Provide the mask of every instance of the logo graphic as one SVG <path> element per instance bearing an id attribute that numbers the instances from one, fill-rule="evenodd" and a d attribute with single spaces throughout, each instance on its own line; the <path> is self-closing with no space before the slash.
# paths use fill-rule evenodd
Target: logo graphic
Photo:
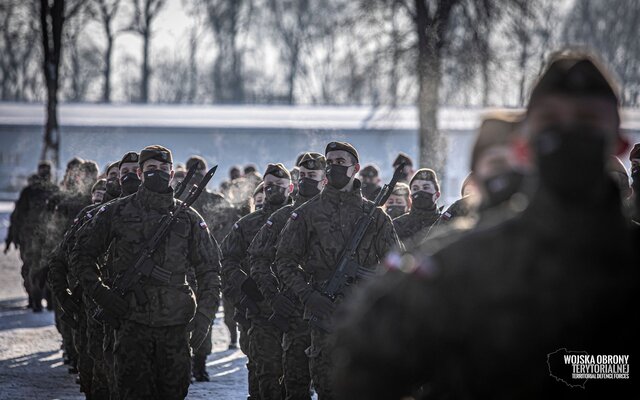
<path id="1" fill-rule="evenodd" d="M 629 379 L 629 355 L 591 355 L 584 351 L 572 351 L 565 348 L 561 348 L 547 355 L 547 362 L 550 376 L 557 380 L 573 388 L 577 387 L 585 389 L 585 385 L 589 379 Z"/>

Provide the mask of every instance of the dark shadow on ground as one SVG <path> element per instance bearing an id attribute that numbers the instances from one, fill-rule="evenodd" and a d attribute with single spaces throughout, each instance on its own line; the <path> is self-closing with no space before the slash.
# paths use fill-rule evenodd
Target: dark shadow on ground
<path id="1" fill-rule="evenodd" d="M 18 328 L 36 328 L 49 326 L 54 324 L 54 313 L 45 309 L 41 312 L 35 313 L 31 310 L 26 308 L 26 298 L 12 298 L 6 300 L 0 301 L 0 331 L 6 330 L 10 330 Z"/>

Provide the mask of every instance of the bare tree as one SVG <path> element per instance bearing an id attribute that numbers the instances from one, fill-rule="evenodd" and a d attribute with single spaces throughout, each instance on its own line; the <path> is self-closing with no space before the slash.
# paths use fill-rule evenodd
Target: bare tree
<path id="1" fill-rule="evenodd" d="M 239 36 L 241 31 L 245 31 L 253 9 L 253 0 L 199 0 L 199 5 L 206 14 L 208 22 L 212 29 L 217 49 L 217 54 L 214 62 L 213 69 L 214 103 L 241 103 L 245 101 L 245 94 L 243 70 L 243 50 L 239 43 Z"/>
<path id="2" fill-rule="evenodd" d="M 105 34 L 106 43 L 103 55 L 103 61 L 104 65 L 103 72 L 103 76 L 102 101 L 108 104 L 111 100 L 111 80 L 112 56 L 117 32 L 112 25 L 119 8 L 121 0 L 93 0 L 90 9 L 92 17 L 101 24 Z"/>
<path id="3" fill-rule="evenodd" d="M 74 2 L 69 2 L 68 10 L 65 10 L 65 0 L 40 0 L 40 17 L 43 51 L 43 70 L 47 91 L 46 113 L 47 117 L 44 132 L 44 143 L 41 154 L 41 159 L 50 159 L 56 166 L 60 165 L 59 153 L 60 143 L 60 134 L 57 111 L 59 82 L 59 70 L 62 53 L 62 37 L 65 20 L 78 12 L 83 3 L 82 0 Z"/>
<path id="4" fill-rule="evenodd" d="M 132 0 L 134 8 L 134 14 L 130 25 L 129 30 L 137 33 L 142 37 L 143 43 L 143 57 L 141 69 L 140 90 L 140 95 L 138 100 L 143 103 L 147 103 L 149 99 L 149 81 L 151 73 L 149 63 L 149 49 L 152 36 L 152 24 L 159 12 L 165 4 L 167 0 Z"/>

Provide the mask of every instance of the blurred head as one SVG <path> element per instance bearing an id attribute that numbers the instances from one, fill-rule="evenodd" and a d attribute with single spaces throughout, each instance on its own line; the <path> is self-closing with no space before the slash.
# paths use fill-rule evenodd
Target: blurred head
<path id="1" fill-rule="evenodd" d="M 250 163 L 250 164 L 245 165 L 244 170 L 244 175 L 252 174 L 253 173 L 257 172 L 257 166 L 254 164 Z"/>
<path id="2" fill-rule="evenodd" d="M 285 203 L 293 190 L 293 185 L 291 181 L 291 175 L 281 162 L 276 164 L 268 164 L 267 168 L 263 177 L 264 190 L 264 201 L 272 205 L 280 205 Z"/>
<path id="3" fill-rule="evenodd" d="M 101 203 L 103 202 L 106 191 L 106 179 L 98 179 L 94 184 L 91 189 L 92 203 L 94 204 Z"/>
<path id="4" fill-rule="evenodd" d="M 105 189 L 108 196 L 112 198 L 116 198 L 120 196 L 121 192 L 121 188 L 119 176 L 119 167 L 118 169 L 119 162 L 117 161 L 109 164 L 105 171 Z"/>
<path id="5" fill-rule="evenodd" d="M 577 205 L 581 203 L 590 202 L 604 192 L 606 177 L 605 167 L 608 156 L 622 153 L 628 145 L 619 132 L 618 92 L 605 69 L 589 55 L 582 53 L 563 53 L 554 56 L 532 91 L 527 111 L 526 130 L 531 148 L 535 157 L 541 185 L 559 201 Z"/>
<path id="6" fill-rule="evenodd" d="M 483 207 L 490 208 L 498 205 L 508 200 L 521 189 L 524 178 L 527 173 L 527 161 L 520 155 L 523 144 L 521 132 L 521 122 L 523 116 L 519 113 L 496 112 L 485 117 L 481 125 L 472 153 L 471 166 L 474 178 L 482 195 Z"/>
<path id="7" fill-rule="evenodd" d="M 199 156 L 195 155 L 190 157 L 187 161 L 186 166 L 187 171 L 191 169 L 195 165 L 197 165 L 197 169 L 194 176 L 196 183 L 200 180 L 206 175 L 207 171 L 207 163 L 205 159 Z"/>
<path id="8" fill-rule="evenodd" d="M 477 187 L 473 178 L 473 173 L 469 173 L 465 178 L 462 183 L 461 188 L 461 197 L 465 197 L 470 196 L 477 195 L 478 191 Z"/>
<path id="9" fill-rule="evenodd" d="M 413 176 L 414 172 L 413 167 L 413 162 L 411 158 L 407 154 L 400 152 L 394 161 L 392 165 L 394 171 L 396 167 L 401 164 L 404 164 L 403 172 L 401 176 L 400 181 L 404 181 L 408 182 L 409 178 Z"/>
<path id="10" fill-rule="evenodd" d="M 38 163 L 37 174 L 39 178 L 46 180 L 50 180 L 52 175 L 52 165 L 50 161 L 44 160 L 46 161 L 41 161 Z"/>
<path id="11" fill-rule="evenodd" d="M 410 189 L 408 185 L 399 181 L 396 185 L 392 193 L 385 204 L 385 210 L 389 216 L 393 219 L 398 217 L 410 211 L 412 205 L 410 197 Z"/>
<path id="12" fill-rule="evenodd" d="M 171 187 L 175 190 L 179 183 L 180 183 L 185 179 L 187 172 L 187 170 L 184 164 L 178 163 L 177 163 L 174 168 L 174 177 L 171 181 Z"/>
<path id="13" fill-rule="evenodd" d="M 636 197 L 636 199 L 640 199 L 640 195 L 637 194 L 640 193 L 640 143 L 636 143 L 630 153 L 629 159 L 631 163 L 630 175 L 632 179 L 632 187 Z"/>
<path id="14" fill-rule="evenodd" d="M 323 189 L 327 182 L 326 175 L 326 159 L 321 153 L 309 152 L 303 154 L 298 164 L 299 168 L 299 177 L 298 186 L 300 195 L 306 198 L 310 198 L 320 193 Z"/>
<path id="15" fill-rule="evenodd" d="M 411 179 L 410 184 L 411 200 L 412 208 L 420 210 L 432 210 L 436 208 L 436 202 L 440 196 L 439 183 L 435 171 L 427 168 L 422 168 L 417 171 Z"/>
<path id="16" fill-rule="evenodd" d="M 152 145 L 144 148 L 140 153 L 138 176 L 141 180 L 144 187 L 152 192 L 159 193 L 166 193 L 171 191 L 170 187 L 170 183 L 174 175 L 172 154 L 170 150 L 165 147 L 158 145 Z"/>
<path id="17" fill-rule="evenodd" d="M 236 166 L 234 166 L 230 168 L 229 173 L 230 180 L 233 180 L 241 177 L 241 173 L 240 169 Z"/>
<path id="18" fill-rule="evenodd" d="M 379 170 L 376 165 L 370 164 L 361 169 L 359 175 L 360 175 L 360 179 L 364 185 L 378 185 L 380 182 L 379 174 Z"/>
<path id="19" fill-rule="evenodd" d="M 68 188 L 74 187 L 80 183 L 82 176 L 81 166 L 84 161 L 83 159 L 77 157 L 73 157 L 67 164 L 63 181 L 64 186 Z"/>
<path id="20" fill-rule="evenodd" d="M 328 184 L 339 190 L 347 191 L 352 189 L 357 172 L 360 170 L 359 157 L 358 153 L 354 147 L 350 144 L 345 142 L 330 142 L 325 149 L 326 167 L 325 171 L 327 176 Z"/>

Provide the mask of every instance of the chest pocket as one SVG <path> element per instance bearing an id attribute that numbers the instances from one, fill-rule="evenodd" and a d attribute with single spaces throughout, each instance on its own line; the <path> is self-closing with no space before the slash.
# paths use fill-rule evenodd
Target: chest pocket
<path id="1" fill-rule="evenodd" d="M 183 219 L 179 219 L 174 222 L 174 223 L 172 227 L 171 234 L 184 239 L 188 238 L 190 233 L 188 221 L 187 221 Z"/>

